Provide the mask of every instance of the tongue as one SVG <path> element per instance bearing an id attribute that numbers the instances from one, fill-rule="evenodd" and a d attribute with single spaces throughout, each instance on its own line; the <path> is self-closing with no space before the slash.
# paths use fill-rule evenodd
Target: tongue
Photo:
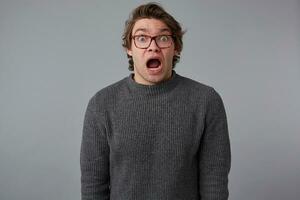
<path id="1" fill-rule="evenodd" d="M 148 61 L 147 66 L 149 68 L 155 68 L 159 67 L 160 63 L 160 61 L 156 59 L 152 59 Z"/>

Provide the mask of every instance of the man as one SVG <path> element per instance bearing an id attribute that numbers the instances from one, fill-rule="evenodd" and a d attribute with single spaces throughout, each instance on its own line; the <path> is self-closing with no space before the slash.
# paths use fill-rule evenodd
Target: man
<path id="1" fill-rule="evenodd" d="M 230 147 L 225 110 L 221 98 L 213 88 L 176 74 L 173 69 L 178 61 L 182 47 L 182 40 L 183 32 L 179 23 L 160 6 L 153 3 L 149 3 L 136 8 L 126 23 L 123 38 L 123 43 L 129 59 L 129 68 L 134 73 L 122 80 L 101 90 L 90 99 L 86 112 L 84 123 L 81 151 L 81 172 L 82 200 L 101 200 L 109 199 L 115 200 L 228 200 L 228 175 L 230 168 Z"/>

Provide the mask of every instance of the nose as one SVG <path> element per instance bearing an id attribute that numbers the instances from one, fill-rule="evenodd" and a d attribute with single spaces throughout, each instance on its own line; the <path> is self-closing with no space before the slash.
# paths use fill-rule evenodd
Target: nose
<path id="1" fill-rule="evenodd" d="M 148 48 L 148 51 L 152 51 L 156 52 L 160 51 L 160 49 L 157 44 L 155 40 L 156 39 L 152 39 Z"/>

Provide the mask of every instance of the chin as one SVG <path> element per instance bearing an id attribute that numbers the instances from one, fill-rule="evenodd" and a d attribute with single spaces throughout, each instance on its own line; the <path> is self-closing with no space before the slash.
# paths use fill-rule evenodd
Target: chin
<path id="1" fill-rule="evenodd" d="M 149 82 L 156 84 L 163 82 L 169 79 L 169 77 L 165 75 L 161 74 L 162 75 L 156 75 L 152 76 L 150 75 L 148 79 Z"/>

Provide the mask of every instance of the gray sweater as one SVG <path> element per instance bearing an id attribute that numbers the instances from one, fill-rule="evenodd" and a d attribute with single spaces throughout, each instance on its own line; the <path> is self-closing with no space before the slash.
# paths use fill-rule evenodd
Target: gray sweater
<path id="1" fill-rule="evenodd" d="M 131 75 L 116 83 L 101 90 L 90 99 L 85 116 L 80 158 L 81 170 L 81 184 L 82 200 L 214 200 L 228 200 L 228 177 L 231 159 L 229 139 L 226 116 L 222 100 L 216 91 L 210 87 L 179 75 L 174 71 L 171 79 L 158 85 L 148 86 L 139 84 L 134 81 Z"/>

